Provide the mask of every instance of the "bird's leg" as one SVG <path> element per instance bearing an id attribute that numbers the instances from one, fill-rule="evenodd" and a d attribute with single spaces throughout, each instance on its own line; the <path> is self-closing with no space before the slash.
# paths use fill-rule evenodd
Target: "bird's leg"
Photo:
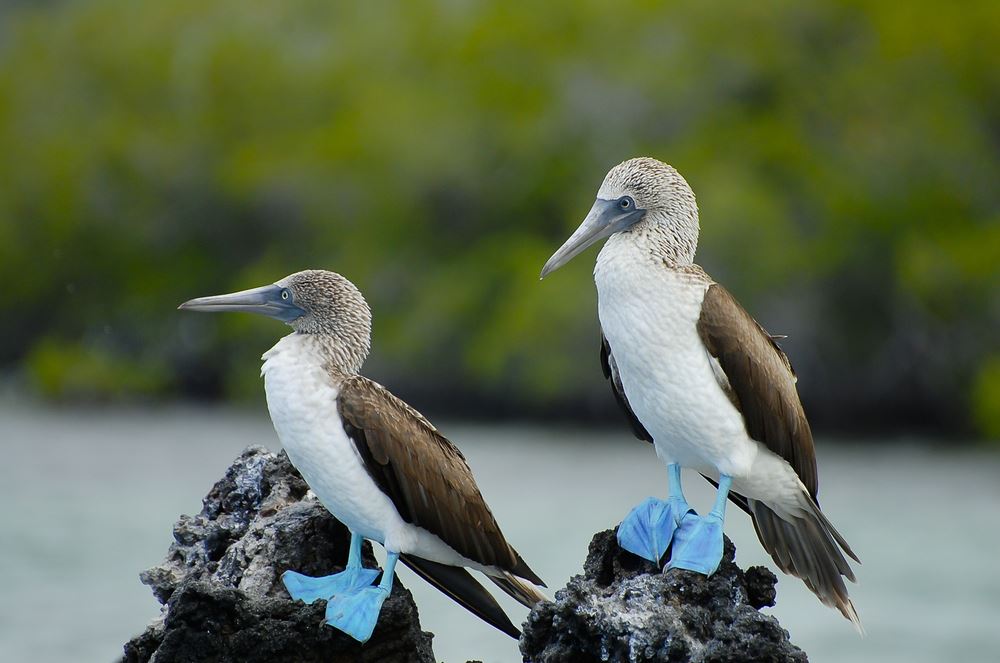
<path id="1" fill-rule="evenodd" d="M 672 553 L 668 568 L 681 568 L 701 573 L 708 576 L 715 572 L 720 564 L 723 552 L 723 525 L 727 500 L 732 481 L 730 476 L 723 474 L 719 479 L 717 497 L 715 504 L 711 512 L 704 517 L 700 517 L 693 513 L 684 518 L 675 532 Z"/>
<path id="2" fill-rule="evenodd" d="M 362 537 L 352 531 L 347 563 L 344 571 L 323 577 L 311 577 L 289 570 L 282 575 L 282 581 L 293 600 L 302 600 L 309 605 L 317 599 L 328 599 L 342 593 L 350 593 L 370 585 L 378 575 L 378 569 L 364 569 L 361 560 Z"/>
<path id="3" fill-rule="evenodd" d="M 680 466 L 676 463 L 669 463 L 668 470 L 670 481 L 670 496 L 666 501 L 651 497 L 647 499 L 633 509 L 620 524 L 617 536 L 619 545 L 630 552 L 658 564 L 674 538 L 676 529 L 685 517 L 694 513 L 683 496 L 680 477 Z"/>
<path id="4" fill-rule="evenodd" d="M 392 589 L 395 566 L 399 556 L 396 552 L 388 552 L 385 568 L 380 583 L 376 586 L 368 586 L 349 594 L 337 595 L 328 601 L 326 611 L 326 623 L 346 633 L 360 642 L 365 642 L 370 638 L 378 619 L 381 608 Z"/>
<path id="5" fill-rule="evenodd" d="M 721 475 L 717 492 L 716 502 L 710 515 L 715 514 L 720 520 L 724 520 L 726 508 L 728 501 L 728 496 L 731 488 L 732 478 L 728 475 Z"/>
<path id="6" fill-rule="evenodd" d="M 681 476 L 681 469 L 679 463 L 671 463 L 668 465 L 669 485 L 669 500 L 683 503 L 685 513 L 687 509 L 687 503 L 682 491 Z"/>

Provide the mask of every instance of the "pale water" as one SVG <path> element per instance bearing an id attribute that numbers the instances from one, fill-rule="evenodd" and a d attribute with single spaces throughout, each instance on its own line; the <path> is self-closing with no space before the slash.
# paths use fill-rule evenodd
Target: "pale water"
<path id="1" fill-rule="evenodd" d="M 149 411 L 54 411 L 0 407 L 0 570 L 0 662 L 112 661 L 120 656 L 122 644 L 158 614 L 158 604 L 138 579 L 139 571 L 161 561 L 171 540 L 171 527 L 179 514 L 198 512 L 201 498 L 236 455 L 249 443 L 279 448 L 268 420 L 259 414 L 185 408 Z M 861 639 L 837 613 L 822 606 L 798 580 L 779 575 L 777 616 L 814 663 L 867 661 L 958 662 L 1000 661 L 1000 454 L 902 442 L 877 446 L 837 445 L 819 440 L 821 499 L 826 511 L 864 561 L 852 594 L 869 635 Z M 580 570 L 591 534 L 614 525 L 640 499 L 665 493 L 665 472 L 648 445 L 636 441 L 625 429 L 600 431 L 444 424 L 441 429 L 462 448 L 508 538 L 554 591 Z M 488 663 L 520 661 L 515 643 L 482 623 L 403 569 L 400 575 L 417 599 L 424 628 L 434 632 L 437 659 L 453 663 L 476 657 Z M 768 563 L 745 516 L 733 508 L 726 524 L 742 565 Z M 704 481 L 686 474 L 686 489 L 699 508 L 711 504 L 711 491 Z M 505 597 L 503 604 L 517 623 L 527 611 Z"/>

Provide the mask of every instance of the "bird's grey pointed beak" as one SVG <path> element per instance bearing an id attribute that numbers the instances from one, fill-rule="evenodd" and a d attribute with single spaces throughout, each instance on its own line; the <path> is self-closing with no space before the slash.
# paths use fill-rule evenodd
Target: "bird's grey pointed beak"
<path id="1" fill-rule="evenodd" d="M 564 265 L 594 243 L 627 228 L 642 218 L 645 213 L 643 209 L 622 210 L 619 206 L 619 200 L 607 200 L 598 198 L 583 222 L 564 244 L 551 256 L 542 269 L 539 279 L 543 279 L 549 274 Z"/>
<path id="2" fill-rule="evenodd" d="M 207 312 L 249 312 L 268 316 L 288 323 L 300 317 L 306 312 L 294 304 L 290 290 L 275 284 L 260 287 L 228 294 L 203 297 L 190 300 L 181 304 L 177 309 Z"/>

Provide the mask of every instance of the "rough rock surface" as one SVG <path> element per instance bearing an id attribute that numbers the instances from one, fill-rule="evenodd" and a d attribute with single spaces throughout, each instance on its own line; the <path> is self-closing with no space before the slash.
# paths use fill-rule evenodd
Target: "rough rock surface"
<path id="1" fill-rule="evenodd" d="M 565 588 L 556 593 L 554 602 L 540 603 L 529 616 L 519 645 L 525 661 L 536 663 L 647 662 L 807 662 L 806 654 L 789 642 L 789 636 L 774 617 L 759 612 L 761 607 L 774 605 L 776 577 L 765 567 L 752 567 L 743 572 L 734 562 L 735 546 L 726 538 L 723 560 L 718 571 L 709 578 L 683 570 L 670 570 L 662 574 L 657 566 L 618 547 L 614 529 L 594 536 L 582 576 L 574 576 Z"/>
<path id="2" fill-rule="evenodd" d="M 174 540 L 163 563 L 140 574 L 165 608 L 145 632 L 125 645 L 123 662 L 235 661 L 429 663 L 434 661 L 431 645 L 432 635 L 421 631 L 417 611 L 410 594 L 397 579 L 390 597 L 386 601 L 372 638 L 364 647 L 339 631 L 322 624 L 325 601 L 308 606 L 291 600 L 280 581 L 280 573 L 289 568 L 311 575 L 325 575 L 343 569 L 350 535 L 308 492 L 308 488 L 283 452 L 277 456 L 262 447 L 251 447 L 243 452 L 204 500 L 202 512 L 194 517 L 182 516 L 174 528 Z M 365 566 L 373 568 L 377 566 L 368 543 L 364 547 Z"/>

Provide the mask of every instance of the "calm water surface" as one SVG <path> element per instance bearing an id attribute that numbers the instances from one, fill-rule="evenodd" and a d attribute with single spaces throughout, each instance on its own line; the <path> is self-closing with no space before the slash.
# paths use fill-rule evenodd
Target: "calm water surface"
<path id="1" fill-rule="evenodd" d="M 138 579 L 139 571 L 161 561 L 171 540 L 171 527 L 179 514 L 199 511 L 200 500 L 233 459 L 248 443 L 279 449 L 271 425 L 264 416 L 225 410 L 175 409 L 149 411 L 57 411 L 0 406 L 0 501 L 0 567 L 5 571 L 0 603 L 0 661 L 110 661 L 120 656 L 122 644 L 158 614 L 158 604 Z M 1000 661 L 1000 455 L 899 441 L 872 448 L 820 442 L 821 496 L 825 510 L 863 559 L 852 593 L 869 635 L 861 639 L 837 613 L 822 606 L 797 580 L 779 575 L 778 604 L 772 611 L 815 663 L 864 661 L 967 662 Z M 626 432 L 488 426 L 442 425 L 441 429 L 464 450 L 483 490 L 507 536 L 554 591 L 581 568 L 591 534 L 614 525 L 632 505 L 649 495 L 665 495 L 665 474 L 648 445 L 637 442 Z M 519 661 L 516 643 L 486 626 L 402 568 L 401 579 L 415 594 L 424 628 L 434 632 L 437 659 L 457 663 L 473 658 L 500 663 Z M 768 564 L 745 515 L 733 509 L 725 529 L 737 544 L 740 564 Z M 685 476 L 691 501 L 703 509 L 711 504 L 709 485 L 693 476 Z M 503 604 L 517 623 L 527 614 L 521 606 L 507 599 Z"/>

